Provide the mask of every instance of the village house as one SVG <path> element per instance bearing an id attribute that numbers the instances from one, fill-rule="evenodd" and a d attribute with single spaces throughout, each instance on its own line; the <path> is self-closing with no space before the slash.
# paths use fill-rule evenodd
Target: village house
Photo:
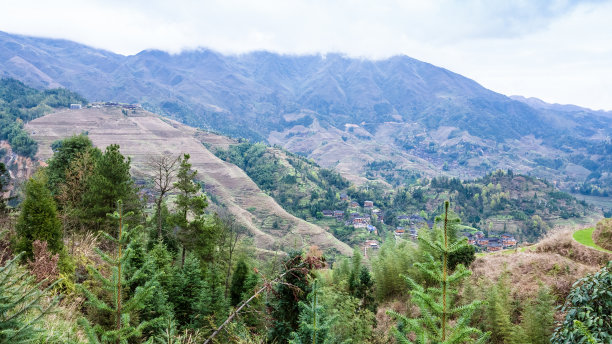
<path id="1" fill-rule="evenodd" d="M 370 224 L 369 223 L 366 227 L 367 230 L 371 233 L 377 234 L 378 232 L 377 233 L 377 228 L 374 226 Z"/>
<path id="2" fill-rule="evenodd" d="M 410 228 L 410 233 L 409 233 L 411 240 L 416 241 L 417 241 L 418 237 L 418 231 L 416 229 L 412 228 L 411 230 Z"/>
<path id="3" fill-rule="evenodd" d="M 371 201 L 364 201 L 364 208 L 372 208 L 373 206 L 373 202 Z"/>
<path id="4" fill-rule="evenodd" d="M 70 109 L 81 109 L 82 107 L 82 105 L 80 104 L 70 104 Z"/>
<path id="5" fill-rule="evenodd" d="M 341 193 L 340 196 L 340 200 L 344 201 L 348 201 L 349 199 L 348 195 L 345 193 Z"/>
<path id="6" fill-rule="evenodd" d="M 516 239 L 513 237 L 504 237 L 502 234 L 502 244 L 504 247 L 508 247 L 515 246 L 517 243 Z"/>
<path id="7" fill-rule="evenodd" d="M 487 246 L 489 243 L 489 238 L 481 237 L 477 237 L 476 243 L 480 246 Z"/>
<path id="8" fill-rule="evenodd" d="M 463 233 L 463 237 L 464 236 L 467 238 L 468 242 L 468 244 L 473 245 L 477 244 L 476 243 L 476 237 L 470 233 Z"/>
<path id="9" fill-rule="evenodd" d="M 422 217 L 419 215 L 411 215 L 409 218 L 409 220 L 410 224 L 415 225 L 419 224 L 426 223 L 426 219 Z"/>
<path id="10" fill-rule="evenodd" d="M 359 218 L 354 218 L 352 221 L 353 226 L 356 228 L 366 228 L 370 223 L 370 219 L 365 217 L 357 217 Z"/>
<path id="11" fill-rule="evenodd" d="M 484 233 L 480 231 L 477 231 L 475 234 L 475 235 L 477 239 L 484 238 Z"/>
<path id="12" fill-rule="evenodd" d="M 365 242 L 365 246 L 368 248 L 374 249 L 378 249 L 379 248 L 379 244 L 377 240 L 366 240 Z"/>
<path id="13" fill-rule="evenodd" d="M 410 218 L 410 216 L 406 215 L 399 215 L 398 217 L 397 215 L 397 220 L 409 220 Z"/>
<path id="14" fill-rule="evenodd" d="M 487 246 L 487 251 L 490 252 L 494 252 L 501 251 L 502 249 L 502 244 L 498 242 L 492 242 L 494 243 L 489 243 Z"/>
<path id="15" fill-rule="evenodd" d="M 396 239 L 402 237 L 405 233 L 405 231 L 402 227 L 401 229 L 398 227 L 399 228 L 394 231 L 394 235 Z"/>
<path id="16" fill-rule="evenodd" d="M 322 210 L 322 212 L 323 216 L 328 217 L 332 217 L 334 213 L 332 210 Z"/>
<path id="17" fill-rule="evenodd" d="M 342 219 L 344 216 L 344 211 L 340 210 L 334 210 L 333 212 L 333 216 L 338 219 Z"/>
<path id="18" fill-rule="evenodd" d="M 354 208 L 358 208 L 359 207 L 359 203 L 355 201 L 351 201 L 350 203 L 350 207 Z"/>
<path id="19" fill-rule="evenodd" d="M 501 251 L 503 247 L 502 246 L 502 242 L 500 238 L 492 237 L 493 238 L 488 238 L 487 251 L 492 252 Z"/>

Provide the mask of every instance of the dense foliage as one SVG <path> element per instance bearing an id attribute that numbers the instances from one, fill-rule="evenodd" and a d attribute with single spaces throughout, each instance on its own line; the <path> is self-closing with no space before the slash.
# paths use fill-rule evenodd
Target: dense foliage
<path id="1" fill-rule="evenodd" d="M 7 140 L 16 153 L 23 156 L 32 157 L 36 154 L 38 147 L 37 143 L 28 134 L 24 129 L 24 123 L 50 112 L 53 108 L 68 107 L 72 104 L 86 104 L 87 102 L 84 98 L 77 94 L 64 89 L 53 89 L 41 91 L 29 87 L 14 79 L 0 79 L 0 139 Z"/>
<path id="2" fill-rule="evenodd" d="M 262 143 L 251 143 L 247 141 L 230 146 L 228 150 L 218 150 L 214 153 L 220 158 L 236 165 L 243 169 L 252 180 L 263 190 L 267 192 L 285 209 L 295 215 L 302 218 L 321 216 L 321 211 L 327 209 L 346 209 L 346 203 L 340 201 L 339 194 L 349 186 L 349 182 L 337 173 L 328 169 L 321 168 L 312 161 L 278 148 L 269 147 Z"/>
<path id="3" fill-rule="evenodd" d="M 583 342 L 589 337 L 599 343 L 609 343 L 612 339 L 612 263 L 608 263 L 608 265 L 596 273 L 585 277 L 576 283 L 574 288 L 567 297 L 563 309 L 566 315 L 560 326 L 556 328 L 551 340 L 552 343 Z"/>

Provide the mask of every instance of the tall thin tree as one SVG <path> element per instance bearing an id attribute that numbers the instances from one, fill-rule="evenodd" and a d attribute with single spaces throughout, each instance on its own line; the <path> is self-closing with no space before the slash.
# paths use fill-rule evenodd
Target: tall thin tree
<path id="1" fill-rule="evenodd" d="M 162 204 L 165 196 L 175 188 L 174 180 L 177 169 L 180 156 L 175 157 L 168 155 L 151 156 L 146 164 L 154 171 L 153 181 L 154 179 L 155 188 L 158 193 L 156 200 L 156 207 L 157 227 L 158 237 L 162 238 Z"/>
<path id="2" fill-rule="evenodd" d="M 477 329 L 469 326 L 469 321 L 479 302 L 476 301 L 466 305 L 458 306 L 453 305 L 453 295 L 457 292 L 459 283 L 472 273 L 460 263 L 451 274 L 449 267 L 449 256 L 461 249 L 468 244 L 463 240 L 452 243 L 449 237 L 449 220 L 448 215 L 449 204 L 447 200 L 444 205 L 444 221 L 441 235 L 432 241 L 419 236 L 419 243 L 429 250 L 428 262 L 414 264 L 424 275 L 436 282 L 434 287 L 422 286 L 408 276 L 403 276 L 411 288 L 410 293 L 412 300 L 420 309 L 420 318 L 409 318 L 392 310 L 387 312 L 398 321 L 398 326 L 392 330 L 399 343 L 417 343 L 421 344 L 440 343 L 446 344 L 471 342 L 478 343 L 484 343 L 489 337 L 489 333 L 483 334 Z M 410 333 L 416 338 L 413 342 L 408 337 Z M 433 257 L 441 257 L 441 261 L 435 258 Z"/>
<path id="3" fill-rule="evenodd" d="M 144 306 L 144 300 L 149 296 L 153 289 L 152 284 L 136 288 L 129 300 L 125 296 L 126 279 L 125 268 L 131 252 L 128 245 L 133 236 L 124 222 L 126 217 L 131 216 L 131 212 L 124 214 L 122 201 L 118 201 L 116 211 L 109 216 L 118 222 L 117 238 L 103 232 L 101 233 L 116 246 L 115 256 L 110 256 L 98 249 L 96 251 L 104 261 L 111 266 L 111 275 L 107 278 L 97 269 L 91 266 L 89 268 L 90 272 L 101 284 L 103 289 L 112 296 L 110 301 L 102 300 L 90 290 L 80 285 L 80 289 L 86 296 L 90 305 L 99 310 L 108 313 L 112 316 L 114 325 L 113 329 L 105 329 L 99 324 L 92 327 L 87 319 L 83 318 L 79 320 L 80 325 L 84 328 L 90 343 L 110 343 L 121 344 L 128 343 L 128 339 L 140 336 L 142 330 L 148 323 L 142 322 L 137 326 L 133 326 L 130 321 L 130 314 Z M 139 274 L 135 271 L 134 275 Z"/>

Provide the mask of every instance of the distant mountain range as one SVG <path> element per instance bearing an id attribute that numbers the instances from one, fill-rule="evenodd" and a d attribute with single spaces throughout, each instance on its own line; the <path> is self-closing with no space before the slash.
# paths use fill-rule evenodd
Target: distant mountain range
<path id="1" fill-rule="evenodd" d="M 509 97 L 490 91 L 472 80 L 442 68 L 403 55 L 381 60 L 354 59 L 335 54 L 298 56 L 259 52 L 237 55 L 223 55 L 207 49 L 188 51 L 174 55 L 155 50 L 147 50 L 131 56 L 120 55 L 68 41 L 21 36 L 0 32 L 0 76 L 16 78 L 36 87 L 65 87 L 80 93 L 90 100 L 142 103 L 145 108 L 188 124 L 232 135 L 281 145 L 290 150 L 312 158 L 325 167 L 333 167 L 357 181 L 379 178 L 393 184 L 407 181 L 408 170 L 429 176 L 441 173 L 463 177 L 481 175 L 494 168 L 510 168 L 548 178 L 567 188 L 581 186 L 587 180 L 598 190 L 605 190 L 612 166 L 606 155 L 612 130 L 612 114 L 568 105 L 547 104 L 533 98 Z M 371 165 L 391 161 L 394 171 L 371 170 Z"/>

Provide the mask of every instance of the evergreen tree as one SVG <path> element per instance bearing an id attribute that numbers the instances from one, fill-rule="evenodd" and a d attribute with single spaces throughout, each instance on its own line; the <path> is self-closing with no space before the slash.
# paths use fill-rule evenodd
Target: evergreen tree
<path id="1" fill-rule="evenodd" d="M 126 210 L 134 212 L 139 211 L 138 197 L 135 191 L 134 185 L 130 175 L 130 157 L 126 158 L 120 153 L 118 145 L 113 144 L 106 147 L 105 152 L 95 159 L 95 164 L 93 173 L 88 180 L 86 192 L 83 196 L 84 204 L 86 211 L 86 217 L 96 226 L 100 229 L 110 227 L 111 223 L 107 219 L 106 214 L 112 213 L 118 200 L 122 200 Z"/>
<path id="2" fill-rule="evenodd" d="M 16 248 L 18 252 L 25 252 L 25 257 L 32 258 L 32 242 L 36 240 L 45 241 L 50 252 L 55 253 L 59 253 L 63 250 L 62 232 L 61 223 L 58 217 L 55 203 L 51 194 L 47 188 L 44 174 L 38 172 L 34 177 L 29 179 L 26 183 L 25 188 L 25 198 L 21 206 L 21 212 L 16 225 L 16 229 L 18 240 Z"/>
<path id="3" fill-rule="evenodd" d="M 204 211 L 207 205 L 206 198 L 204 195 L 197 195 L 200 188 L 194 181 L 198 172 L 191 169 L 192 165 L 189 163 L 190 155 L 185 153 L 180 161 L 179 168 L 177 174 L 177 181 L 173 184 L 178 193 L 175 204 L 176 206 L 176 213 L 173 217 L 173 223 L 180 228 L 179 237 L 182 243 L 182 257 L 181 261 L 184 265 L 186 247 L 192 242 L 194 238 L 193 234 L 196 233 L 203 228 L 204 220 L 200 218 Z M 190 216 L 195 217 L 192 221 L 188 220 Z"/>
<path id="4" fill-rule="evenodd" d="M 240 259 L 237 264 L 234 272 L 232 278 L 230 290 L 230 304 L 235 307 L 237 305 L 242 301 L 242 297 L 245 291 L 246 283 L 249 273 L 248 267 L 244 259 Z"/>
<path id="5" fill-rule="evenodd" d="M 272 325 L 268 334 L 268 338 L 270 342 L 286 343 L 292 332 L 297 330 L 300 311 L 299 306 L 299 301 L 303 301 L 310 291 L 309 283 L 307 279 L 309 272 L 305 266 L 301 252 L 295 251 L 289 254 L 283 265 L 285 271 L 292 271 L 284 275 L 282 282 L 277 284 L 275 289 L 273 298 L 268 305 L 271 310 L 272 321 Z"/>
<path id="6" fill-rule="evenodd" d="M 125 222 L 125 218 L 134 214 L 130 212 L 124 214 L 122 201 L 118 201 L 116 211 L 110 216 L 118 222 L 117 236 L 114 237 L 106 233 L 102 233 L 116 248 L 115 256 L 110 256 L 98 249 L 97 252 L 100 256 L 111 267 L 111 275 L 107 278 L 95 267 L 89 266 L 89 271 L 101 284 L 103 290 L 110 296 L 110 300 L 104 300 L 82 285 L 78 286 L 88 299 L 88 304 L 111 318 L 113 324 L 111 328 L 105 328 L 97 323 L 93 328 L 87 319 L 81 318 L 78 323 L 84 328 L 90 343 L 110 343 L 121 344 L 128 343 L 129 339 L 141 336 L 142 329 L 148 324 L 144 321 L 137 325 L 132 323 L 131 316 L 137 311 L 144 307 L 144 300 L 153 292 L 153 286 L 149 284 L 136 288 L 131 297 L 127 297 L 124 287 L 129 284 L 130 280 L 140 275 L 140 271 L 133 272 L 133 276 L 126 276 L 126 265 L 132 253 L 130 244 L 138 228 L 128 232 L 128 226 Z"/>
<path id="7" fill-rule="evenodd" d="M 207 309 L 211 302 L 211 299 L 207 282 L 204 280 L 200 263 L 193 253 L 187 253 L 185 259 L 183 266 L 177 266 L 173 270 L 168 293 L 169 301 L 173 306 L 175 317 L 178 324 L 179 328 L 198 327 L 197 325 L 205 323 L 202 318 L 210 313 Z"/>
<path id="8" fill-rule="evenodd" d="M 309 303 L 299 302 L 300 311 L 299 320 L 299 327 L 297 331 L 291 333 L 290 344 L 314 344 L 318 343 L 323 344 L 327 343 L 327 335 L 330 327 L 330 323 L 334 320 L 327 317 L 318 299 L 319 297 L 319 292 L 317 286 L 317 280 L 315 280 L 312 285 L 312 290 L 308 297 Z"/>
<path id="9" fill-rule="evenodd" d="M 361 272 L 359 278 L 359 285 L 356 291 L 355 296 L 357 299 L 361 300 L 361 304 L 363 309 L 367 309 L 374 313 L 375 313 L 377 307 L 375 303 L 374 296 L 374 289 L 373 291 L 374 282 L 371 277 L 369 270 L 366 266 L 361 266 Z"/>
<path id="10" fill-rule="evenodd" d="M 529 341 L 522 341 L 523 343 L 540 344 L 545 344 L 550 343 L 550 338 L 553 332 L 555 308 L 554 298 L 546 287 L 540 286 L 537 297 L 526 306 L 523 312 L 523 318 L 521 322 L 526 337 Z"/>
<path id="11" fill-rule="evenodd" d="M 486 319 L 487 328 L 491 333 L 491 338 L 494 343 L 510 343 L 514 342 L 513 338 L 521 337 L 513 334 L 520 330 L 512 324 L 511 319 L 510 289 L 508 283 L 508 274 L 503 272 L 496 284 L 492 286 L 488 293 L 486 313 Z"/>
<path id="12" fill-rule="evenodd" d="M 48 162 L 47 174 L 48 176 L 48 186 L 52 194 L 56 197 L 59 193 L 59 185 L 63 183 L 66 179 L 66 173 L 73 161 L 93 147 L 92 143 L 88 136 L 80 134 L 52 143 L 53 157 Z"/>
<path id="13" fill-rule="evenodd" d="M 473 302 L 467 305 L 459 306 L 453 305 L 453 294 L 456 294 L 458 289 L 457 285 L 471 273 L 462 265 L 458 265 L 454 272 L 449 275 L 448 256 L 468 243 L 461 241 L 450 244 L 448 229 L 448 212 L 449 204 L 447 200 L 444 204 L 444 223 L 441 235 L 433 242 L 419 236 L 419 244 L 424 245 L 436 255 L 441 257 L 441 261 L 437 260 L 430 253 L 428 263 L 415 263 L 421 272 L 432 280 L 437 282 L 436 286 L 426 288 L 415 282 L 412 278 L 404 276 L 411 288 L 410 294 L 414 303 L 419 307 L 421 314 L 419 318 L 410 319 L 403 315 L 392 311 L 388 311 L 399 323 L 392 331 L 399 343 L 414 343 L 406 337 L 412 333 L 416 338 L 415 342 L 420 344 L 433 343 L 462 343 L 472 341 L 478 343 L 483 343 L 488 339 L 488 334 L 483 334 L 478 330 L 469 326 L 470 319 L 479 302 Z M 451 317 L 455 318 L 451 325 Z"/>
<path id="14" fill-rule="evenodd" d="M 58 301 L 57 297 L 44 307 L 41 304 L 41 299 L 54 287 L 56 282 L 52 284 L 45 289 L 41 290 L 44 280 L 37 284 L 33 284 L 34 278 L 28 271 L 19 269 L 17 261 L 21 259 L 23 255 L 22 253 L 11 260 L 6 262 L 4 266 L 0 267 L 0 343 L 10 343 L 14 344 L 31 343 L 39 337 L 41 330 L 38 326 L 44 316 L 50 313 Z"/>

